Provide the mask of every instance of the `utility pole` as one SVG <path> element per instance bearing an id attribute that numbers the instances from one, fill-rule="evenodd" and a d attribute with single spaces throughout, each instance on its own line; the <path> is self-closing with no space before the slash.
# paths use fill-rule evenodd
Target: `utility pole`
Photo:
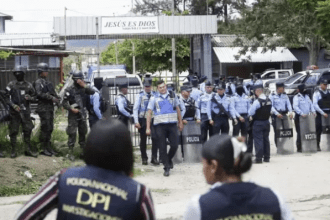
<path id="1" fill-rule="evenodd" d="M 64 33 L 65 37 L 64 35 L 65 50 L 66 48 L 66 42 L 67 44 L 66 39 L 66 32 L 67 28 L 66 19 L 66 13 L 67 9 L 68 8 L 64 7 L 64 21 L 65 29 L 64 27 L 65 31 L 65 35 Z"/>
<path id="2" fill-rule="evenodd" d="M 115 47 L 116 61 L 117 66 L 118 64 L 118 57 L 117 44 L 117 40 L 115 43 Z"/>
<path id="3" fill-rule="evenodd" d="M 135 45 L 133 41 L 131 41 L 132 43 L 133 59 L 133 74 L 137 73 L 136 72 L 135 56 Z M 131 11 L 133 15 L 133 0 L 131 0 Z"/>
<path id="4" fill-rule="evenodd" d="M 207 6 L 206 10 L 207 12 L 207 16 L 208 14 L 208 0 L 206 0 Z"/>
<path id="5" fill-rule="evenodd" d="M 99 26 L 98 17 L 96 17 L 96 32 L 97 48 L 97 63 L 98 77 L 100 77 L 100 51 L 99 36 Z"/>
<path id="6" fill-rule="evenodd" d="M 176 57 L 175 44 L 176 46 L 175 42 L 175 38 L 173 36 L 172 41 L 172 73 L 175 80 L 174 79 L 176 90 L 177 92 L 178 90 L 178 88 L 179 84 L 178 86 L 179 80 L 177 79 L 176 72 Z M 175 13 L 174 7 L 175 9 L 174 4 L 174 0 L 172 0 L 172 15 L 174 18 L 174 11 Z"/>

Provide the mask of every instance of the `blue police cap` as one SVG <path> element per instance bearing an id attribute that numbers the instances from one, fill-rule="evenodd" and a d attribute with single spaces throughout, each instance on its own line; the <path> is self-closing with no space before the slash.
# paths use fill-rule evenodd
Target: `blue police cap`
<path id="1" fill-rule="evenodd" d="M 328 84 L 328 80 L 324 79 L 321 79 L 320 82 L 320 84 L 326 84 L 327 85 Z"/>
<path id="2" fill-rule="evenodd" d="M 225 83 L 219 83 L 216 87 L 216 89 L 221 90 L 227 89 L 226 88 L 226 87 Z"/>
<path id="3" fill-rule="evenodd" d="M 205 84 L 205 86 L 212 86 L 211 82 L 209 81 L 208 80 Z"/>
<path id="4" fill-rule="evenodd" d="M 191 87 L 187 86 L 182 86 L 180 87 L 181 91 L 185 91 L 189 92 L 192 91 Z"/>
<path id="5" fill-rule="evenodd" d="M 127 88 L 128 88 L 128 84 L 126 83 L 122 84 L 121 83 L 118 87 L 120 88 L 118 89 Z"/>
<path id="6" fill-rule="evenodd" d="M 198 80 L 195 78 L 194 78 L 191 80 L 192 86 L 197 87 L 198 85 Z"/>
<path id="7" fill-rule="evenodd" d="M 257 85 L 256 84 L 253 88 L 254 90 L 259 89 L 263 89 L 263 85 L 261 84 Z"/>
<path id="8" fill-rule="evenodd" d="M 276 84 L 276 88 L 283 87 L 284 87 L 284 83 L 280 82 L 277 82 Z"/>
<path id="9" fill-rule="evenodd" d="M 151 79 L 145 79 L 143 83 L 143 85 L 147 87 L 151 86 Z"/>

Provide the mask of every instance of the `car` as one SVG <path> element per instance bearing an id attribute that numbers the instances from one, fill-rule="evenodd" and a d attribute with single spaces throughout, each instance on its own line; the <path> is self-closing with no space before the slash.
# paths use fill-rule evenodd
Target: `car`
<path id="1" fill-rule="evenodd" d="M 286 86 L 288 87 L 294 84 L 299 84 L 304 80 L 307 75 L 307 71 L 302 71 L 297 73 L 296 73 L 287 78 L 276 81 L 270 81 L 266 83 L 265 88 L 266 89 L 271 93 L 276 91 L 276 83 L 282 82 Z"/>
<path id="2" fill-rule="evenodd" d="M 301 82 L 292 84 L 290 85 L 285 85 L 285 91 L 288 96 L 289 96 L 291 103 L 293 99 L 293 96 L 297 94 L 297 89 L 299 85 L 304 84 L 308 94 L 312 100 L 313 93 L 314 93 L 316 89 L 318 89 L 320 82 L 321 79 L 327 79 L 329 82 L 330 78 L 330 68 L 326 68 L 324 69 L 320 69 L 314 70 L 311 72 L 307 72 L 307 74 Z M 330 85 L 328 85 L 328 89 L 330 89 Z"/>
<path id="3" fill-rule="evenodd" d="M 265 85 L 268 81 L 273 80 L 274 83 L 275 81 L 285 79 L 289 77 L 294 74 L 293 69 L 266 69 L 261 75 L 261 80 L 263 81 L 263 85 L 265 88 Z M 245 84 L 251 81 L 251 79 L 247 79 L 243 81 L 244 83 Z"/>

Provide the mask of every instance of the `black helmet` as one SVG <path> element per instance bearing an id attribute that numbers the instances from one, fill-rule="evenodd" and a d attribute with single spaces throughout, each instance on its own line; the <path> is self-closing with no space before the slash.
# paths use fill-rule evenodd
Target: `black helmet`
<path id="1" fill-rule="evenodd" d="M 48 68 L 48 64 L 44 63 L 39 63 L 37 66 L 37 71 L 39 74 L 43 72 L 48 72 L 49 66 Z"/>
<path id="2" fill-rule="evenodd" d="M 27 68 L 20 65 L 19 65 L 15 66 L 15 67 L 13 71 L 14 75 L 16 75 L 16 73 L 23 72 L 21 73 L 26 74 Z"/>
<path id="3" fill-rule="evenodd" d="M 81 72 L 75 72 L 74 74 L 73 72 L 72 79 L 84 79 L 84 74 Z"/>

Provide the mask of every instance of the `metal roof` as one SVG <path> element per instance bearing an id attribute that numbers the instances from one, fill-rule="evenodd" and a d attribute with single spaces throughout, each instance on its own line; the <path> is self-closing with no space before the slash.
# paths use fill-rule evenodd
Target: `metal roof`
<path id="1" fill-rule="evenodd" d="M 214 47 L 228 47 L 241 46 L 239 45 L 234 45 L 235 40 L 238 38 L 240 39 L 242 44 L 245 46 L 253 46 L 260 42 L 255 39 L 250 40 L 243 36 L 231 35 L 226 35 L 218 34 L 216 35 L 212 35 L 212 39 L 211 40 Z M 273 38 L 268 38 L 268 42 L 271 41 L 276 41 L 280 39 L 280 37 L 271 37 Z M 283 44 L 282 46 L 284 46 Z"/>
<path id="2" fill-rule="evenodd" d="M 10 20 L 13 19 L 13 16 L 5 14 L 0 12 L 0 17 L 4 17 L 6 20 Z"/>
<path id="3" fill-rule="evenodd" d="M 99 25 L 99 29 L 100 39 L 112 39 L 110 38 L 117 39 L 116 38 L 120 39 L 136 37 L 137 35 L 142 37 L 146 37 L 150 36 L 155 37 L 158 35 L 166 37 L 174 36 L 179 35 L 192 35 L 213 34 L 217 34 L 217 19 L 216 15 L 211 15 L 207 16 L 158 16 L 159 28 L 159 33 L 155 34 L 117 35 L 102 35 L 101 30 L 101 25 Z M 96 17 L 89 17 L 66 17 L 66 33 L 67 39 L 76 39 L 82 36 L 93 38 L 96 34 Z M 64 17 L 54 17 L 54 32 L 62 36 L 66 35 L 65 34 L 65 28 Z M 100 22 L 102 17 L 98 17 Z"/>
<path id="4" fill-rule="evenodd" d="M 39 34 L 0 34 L 0 46 L 52 46 L 64 44 L 64 41 L 60 41 L 59 37 L 54 35 L 51 34 L 53 33 L 41 33 Z"/>
<path id="5" fill-rule="evenodd" d="M 34 55 L 53 56 L 60 56 L 77 55 L 81 55 L 85 53 L 78 51 L 72 51 L 58 50 L 42 49 L 38 49 L 20 48 L 4 47 L 0 47 L 0 50 L 12 51 L 21 52 L 20 56 L 21 55 L 23 54 L 28 55 Z"/>
<path id="6" fill-rule="evenodd" d="M 243 48 L 239 47 L 214 47 L 213 49 L 220 63 L 236 63 L 249 62 L 253 63 L 264 62 L 281 62 L 298 61 L 297 59 L 287 48 L 283 47 L 276 47 L 276 51 L 271 51 L 269 50 L 264 53 L 263 52 L 264 47 L 258 47 L 256 53 L 247 52 L 246 54 L 241 56 L 237 61 L 235 58 L 235 56 L 239 55 L 239 51 Z"/>

